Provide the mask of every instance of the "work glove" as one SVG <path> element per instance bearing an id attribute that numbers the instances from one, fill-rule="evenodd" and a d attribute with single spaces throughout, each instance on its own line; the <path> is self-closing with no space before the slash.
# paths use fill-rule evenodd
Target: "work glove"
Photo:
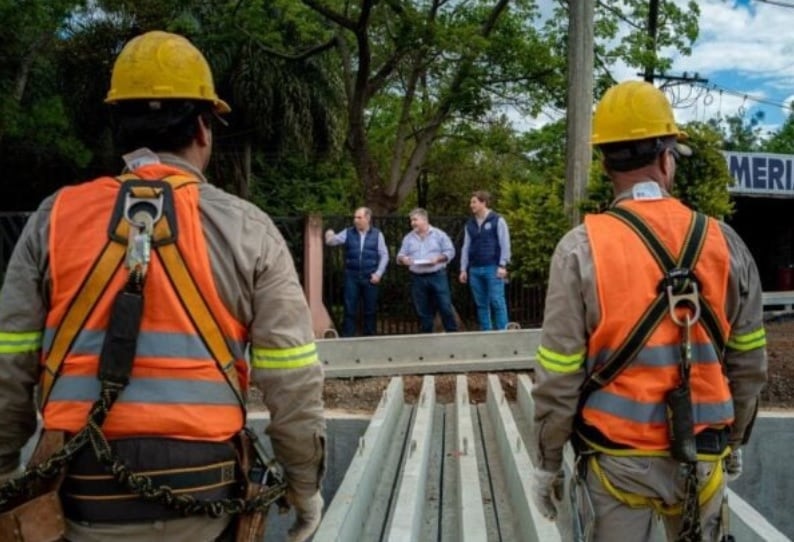
<path id="1" fill-rule="evenodd" d="M 288 542 L 303 542 L 310 538 L 316 530 L 319 524 L 321 519 L 324 501 L 319 491 L 308 497 L 302 496 L 298 496 L 291 492 L 288 492 L 287 499 L 289 503 L 295 510 L 296 518 L 293 524 L 289 529 L 287 538 Z"/>
<path id="2" fill-rule="evenodd" d="M 564 472 L 561 470 L 554 472 L 546 471 L 541 469 L 537 469 L 533 472 L 532 489 L 532 497 L 535 504 L 543 516 L 552 521 L 556 520 L 557 514 L 557 506 L 562 500 L 564 487 Z"/>
<path id="3" fill-rule="evenodd" d="M 742 451 L 741 449 L 735 449 L 723 460 L 723 467 L 726 481 L 731 482 L 737 479 L 741 475 L 743 470 Z"/>

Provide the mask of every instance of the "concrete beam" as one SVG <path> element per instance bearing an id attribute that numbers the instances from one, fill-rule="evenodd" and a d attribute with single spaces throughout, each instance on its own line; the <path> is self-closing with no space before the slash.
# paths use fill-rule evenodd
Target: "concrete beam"
<path id="1" fill-rule="evenodd" d="M 344 478 L 335 495 L 313 540 L 317 542 L 345 542 L 361 539 L 361 534 L 380 474 L 384 469 L 384 460 L 387 456 L 386 449 L 395 444 L 392 440 L 394 429 L 404 406 L 404 388 L 402 378 L 393 378 L 385 391 L 365 433 L 359 440 L 359 445 Z"/>
<path id="2" fill-rule="evenodd" d="M 488 378 L 487 407 L 489 414 L 489 423 L 493 424 L 498 440 L 498 451 L 508 482 L 508 489 L 518 523 L 516 527 L 521 539 L 530 542 L 558 542 L 562 540 L 555 523 L 544 518 L 532 501 L 530 482 L 534 469 L 497 376 L 492 374 Z"/>
<path id="3" fill-rule="evenodd" d="M 484 512 L 482 490 L 480 485 L 474 428 L 472 417 L 472 407 L 469 402 L 468 381 L 466 375 L 457 375 L 456 380 L 456 394 L 454 407 L 455 417 L 455 440 L 457 448 L 453 452 L 457 462 L 457 501 L 459 510 L 458 519 L 458 534 L 460 542 L 487 542 L 486 522 Z"/>
<path id="4" fill-rule="evenodd" d="M 387 538 L 387 542 L 417 542 L 424 519 L 424 512 L 427 508 L 426 493 L 431 437 L 433 433 L 433 421 L 436 403 L 435 382 L 433 376 L 425 376 L 418 403 L 415 409 L 414 419 L 398 490 L 397 498 Z"/>
<path id="5" fill-rule="evenodd" d="M 444 333 L 331 339 L 318 339 L 316 343 L 319 357 L 329 378 L 415 374 L 448 373 L 511 370 L 528 370 L 534 367 L 535 355 L 540 339 L 540 329 L 521 329 L 504 331 Z"/>

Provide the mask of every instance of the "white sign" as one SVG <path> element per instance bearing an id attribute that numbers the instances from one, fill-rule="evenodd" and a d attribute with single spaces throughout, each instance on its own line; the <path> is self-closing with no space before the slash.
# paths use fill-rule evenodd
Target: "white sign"
<path id="1" fill-rule="evenodd" d="M 794 197 L 794 155 L 789 155 L 766 153 L 753 153 L 724 151 L 723 154 L 726 159 L 730 174 L 734 180 L 734 184 L 728 187 L 730 192 L 739 195 L 761 195 L 781 197 Z"/>

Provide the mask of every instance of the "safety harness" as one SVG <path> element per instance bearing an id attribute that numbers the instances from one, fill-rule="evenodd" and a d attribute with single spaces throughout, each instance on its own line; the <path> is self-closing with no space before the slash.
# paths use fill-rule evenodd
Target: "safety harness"
<path id="1" fill-rule="evenodd" d="M 99 462 L 108 468 L 117 482 L 145 500 L 157 502 L 186 515 L 205 515 L 216 517 L 226 514 L 248 514 L 266 509 L 285 494 L 286 485 L 277 465 L 267 457 L 254 432 L 245 428 L 245 435 L 253 444 L 255 457 L 250 471 L 242 476 L 255 476 L 264 489 L 252 498 L 232 498 L 216 500 L 199 500 L 188 494 L 175 491 L 156 476 L 132 472 L 113 451 L 101 429 L 109 410 L 128 383 L 132 369 L 143 310 L 143 287 L 152 251 L 156 251 L 168 278 L 207 349 L 237 398 L 245 420 L 245 397 L 235 367 L 235 359 L 220 327 L 187 267 L 176 242 L 178 233 L 173 191 L 198 182 L 194 177 L 176 175 L 160 180 L 145 180 L 129 174 L 116 178 L 121 184 L 108 230 L 108 240 L 55 332 L 51 349 L 43 367 L 40 406 L 43 411 L 64 361 L 82 328 L 122 263 L 129 269 L 128 281 L 115 298 L 99 361 L 98 378 L 101 383 L 100 397 L 91 407 L 86 426 L 67 441 L 63 448 L 44 463 L 26 471 L 24 475 L 0 487 L 0 510 L 13 499 L 25 494 L 36 480 L 54 478 L 84 446 L 90 443 Z"/>
<path id="2" fill-rule="evenodd" d="M 601 470 L 594 452 L 603 452 L 621 455 L 621 450 L 607 450 L 591 442 L 580 434 L 578 438 L 584 442 L 579 452 L 590 455 L 589 461 L 582 461 L 576 475 L 582 481 L 586 467 L 592 468 L 606 490 L 618 500 L 631 507 L 650 507 L 662 515 L 682 515 L 682 524 L 677 540 L 683 542 L 701 541 L 699 506 L 709 500 L 720 488 L 722 481 L 722 469 L 715 468 L 699 493 L 696 468 L 698 460 L 718 461 L 728 453 L 728 448 L 716 454 L 698 454 L 694 428 L 689 380 L 692 350 L 690 337 L 691 327 L 698 322 L 702 323 L 722 364 L 726 339 L 714 311 L 702 294 L 693 270 L 705 243 L 708 219 L 704 214 L 694 212 L 680 253 L 676 259 L 640 215 L 622 207 L 614 207 L 605 213 L 621 221 L 637 234 L 649 250 L 663 272 L 656 297 L 633 327 L 630 333 L 604 363 L 595 368 L 588 376 L 582 387 L 579 413 L 591 393 L 611 383 L 637 356 L 667 314 L 682 330 L 679 370 L 680 378 L 679 385 L 667 394 L 666 409 L 670 442 L 669 455 L 680 462 L 686 476 L 685 495 L 682 504 L 667 506 L 659 499 L 626 493 L 614 487 Z"/>

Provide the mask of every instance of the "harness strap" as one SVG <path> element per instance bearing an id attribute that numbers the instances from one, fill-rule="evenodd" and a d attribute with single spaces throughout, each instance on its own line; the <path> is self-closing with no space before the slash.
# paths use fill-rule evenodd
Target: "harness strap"
<path id="1" fill-rule="evenodd" d="M 157 246 L 157 253 L 161 260 L 168 276 L 183 305 L 209 351 L 240 403 L 241 409 L 245 413 L 245 396 L 240 384 L 235 365 L 235 357 L 232 353 L 217 321 L 210 310 L 193 277 L 187 268 L 183 257 L 176 244 L 169 244 Z M 160 233 L 168 236 L 168 225 L 166 221 L 160 221 L 155 227 L 155 234 Z"/>
<path id="2" fill-rule="evenodd" d="M 168 275 L 184 306 L 216 363 L 237 397 L 244 412 L 245 400 L 234 365 L 234 358 L 225 339 L 185 264 L 176 244 L 176 238 L 178 233 L 172 191 L 198 182 L 195 178 L 182 175 L 174 175 L 159 181 L 143 180 L 132 174 L 126 174 L 115 178 L 121 185 L 109 226 L 109 238 L 80 288 L 71 301 L 64 317 L 55 332 L 52 345 L 43 366 L 39 407 L 44 408 L 66 357 L 70 351 L 77 336 L 122 263 L 126 254 L 130 225 L 124 218 L 125 197 L 128 192 L 135 198 L 164 197 L 162 217 L 154 227 L 152 245 L 157 249 Z"/>
<path id="3" fill-rule="evenodd" d="M 628 366 L 647 342 L 651 335 L 661 322 L 668 309 L 667 293 L 661 288 L 655 299 L 635 324 L 629 334 L 607 360 L 592 372 L 582 386 L 582 397 L 610 383 Z M 680 254 L 677 260 L 672 257 L 665 246 L 642 219 L 634 213 L 620 207 L 615 207 L 606 213 L 620 220 L 632 229 L 643 241 L 665 274 L 676 269 L 692 269 L 700 254 L 705 243 L 707 221 L 707 217 L 700 213 L 694 213 Z M 699 302 L 705 306 L 705 300 L 700 296 Z M 709 309 L 706 313 L 713 315 L 713 311 Z M 721 359 L 722 348 L 718 352 Z M 721 344 L 724 345 L 724 337 Z"/>
<path id="4" fill-rule="evenodd" d="M 92 266 L 91 270 L 73 299 L 64 317 L 55 332 L 54 338 L 43 367 L 40 396 L 40 406 L 42 410 L 47 402 L 53 386 L 66 356 L 71 349 L 75 339 L 106 289 L 112 278 L 121 264 L 126 252 L 126 246 L 109 239 L 98 257 Z M 116 235 L 125 237 L 129 232 L 129 224 L 125 221 L 120 221 L 115 230 Z"/>
<path id="5" fill-rule="evenodd" d="M 606 491 L 617 500 L 627 506 L 633 508 L 649 507 L 661 515 L 670 516 L 681 515 L 683 507 L 681 503 L 670 505 L 666 504 L 662 499 L 633 493 L 619 489 L 611 483 L 598 462 L 597 455 L 591 455 L 589 459 L 589 466 Z M 723 471 L 721 463 L 718 458 L 714 463 L 711 473 L 698 492 L 698 503 L 702 506 L 718 493 L 723 484 Z"/>

